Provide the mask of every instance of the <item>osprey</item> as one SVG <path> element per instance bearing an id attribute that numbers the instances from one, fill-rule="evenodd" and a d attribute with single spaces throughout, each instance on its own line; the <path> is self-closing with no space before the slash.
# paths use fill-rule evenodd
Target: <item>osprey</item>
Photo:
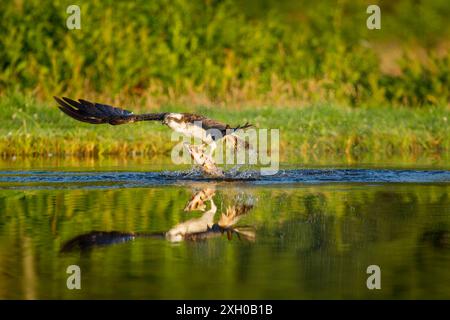
<path id="1" fill-rule="evenodd" d="M 223 172 L 216 167 L 212 158 L 212 154 L 216 147 L 216 142 L 225 137 L 232 137 L 235 148 L 239 141 L 237 136 L 232 134 L 239 130 L 248 128 L 253 126 L 247 122 L 243 125 L 239 125 L 234 127 L 200 115 L 188 113 L 157 113 L 135 114 L 130 111 L 104 104 L 95 103 L 81 99 L 76 101 L 66 97 L 60 98 L 54 97 L 58 104 L 59 109 L 69 116 L 80 121 L 93 124 L 104 124 L 117 125 L 142 121 L 159 121 L 173 130 L 186 136 L 200 139 L 205 144 L 202 146 L 188 146 L 187 148 L 192 157 L 203 169 L 208 174 L 219 176 L 223 176 Z M 205 145 L 211 146 L 211 150 L 209 155 L 204 154 L 205 149 Z M 245 148 L 249 148 L 248 144 L 244 142 Z"/>

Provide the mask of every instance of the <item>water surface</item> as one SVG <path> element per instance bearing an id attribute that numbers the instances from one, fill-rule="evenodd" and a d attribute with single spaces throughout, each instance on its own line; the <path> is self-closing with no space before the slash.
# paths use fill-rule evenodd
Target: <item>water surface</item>
<path id="1" fill-rule="evenodd" d="M 162 167 L 146 172 L 142 170 L 80 170 L 74 167 L 61 170 L 43 167 L 37 170 L 9 167 L 0 172 L 0 298 L 129 298 L 148 299 L 283 298 L 292 299 L 315 298 L 450 298 L 450 170 L 327 168 L 288 168 L 274 176 L 260 177 L 257 172 L 246 172 L 221 181 L 210 181 L 188 171 L 175 171 Z M 187 237 L 169 237 L 164 234 L 189 221 L 195 221 L 196 228 L 207 220 L 211 224 L 206 232 Z M 82 271 L 82 290 L 68 290 L 66 286 L 66 267 L 73 264 L 79 265 Z M 206 201 L 204 211 L 183 211 L 191 197 L 202 190 L 213 190 L 211 200 Z M 229 208 L 236 209 L 246 204 L 250 209 L 228 228 L 214 229 Z M 367 290 L 367 267 L 374 264 L 380 266 L 382 274 L 382 290 Z M 216 212 L 205 218 L 212 205 L 211 201 L 217 208 Z M 76 243 L 67 250 L 62 250 L 69 242 Z"/>

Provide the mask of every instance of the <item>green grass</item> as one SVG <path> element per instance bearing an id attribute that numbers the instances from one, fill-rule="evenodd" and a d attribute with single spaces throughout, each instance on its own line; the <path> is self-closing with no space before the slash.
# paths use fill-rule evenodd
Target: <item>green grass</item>
<path id="1" fill-rule="evenodd" d="M 0 1 L 0 91 L 13 90 L 30 93 L 44 100 L 55 94 L 86 95 L 102 95 L 106 97 L 149 97 L 171 101 L 178 97 L 197 97 L 214 103 L 221 101 L 243 104 L 253 100 L 259 103 L 283 105 L 287 100 L 306 104 L 327 102 L 358 106 L 362 104 L 419 106 L 424 105 L 448 105 L 450 100 L 450 58 L 448 47 L 450 4 L 449 0 L 417 1 L 375 1 L 382 9 L 382 30 L 368 30 L 366 26 L 366 8 L 373 0 L 347 1 L 267 0 L 263 1 L 223 0 L 88 1 L 82 0 L 77 2 L 81 10 L 81 30 L 68 30 L 66 26 L 66 9 L 72 2 L 67 0 Z"/>
<path id="2" fill-rule="evenodd" d="M 170 105 L 162 106 L 161 110 L 192 112 L 197 112 L 231 124 L 236 124 L 248 121 L 255 124 L 257 128 L 280 129 L 281 159 L 285 161 L 300 156 L 343 155 L 349 159 L 373 155 L 378 155 L 386 157 L 403 156 L 416 157 L 426 155 L 446 155 L 450 149 L 450 112 L 448 108 L 431 107 L 418 109 L 396 108 L 383 106 L 354 108 L 323 104 L 299 108 L 279 108 L 271 107 L 231 109 L 224 107 L 193 107 Z M 3 157 L 18 156 L 91 156 L 112 155 L 125 156 L 140 155 L 153 156 L 170 154 L 171 147 L 176 143 L 170 141 L 170 130 L 158 123 L 144 122 L 128 125 L 117 126 L 85 124 L 71 119 L 58 110 L 54 101 L 38 102 L 35 99 L 18 95 L 0 98 L 0 108 L 2 115 L 0 122 L 0 153 Z M 128 105 L 129 110 L 139 109 Z"/>

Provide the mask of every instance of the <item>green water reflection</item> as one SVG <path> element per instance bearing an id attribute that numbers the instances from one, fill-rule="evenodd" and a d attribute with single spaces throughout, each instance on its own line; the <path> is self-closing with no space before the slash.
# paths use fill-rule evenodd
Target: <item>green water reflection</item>
<path id="1" fill-rule="evenodd" d="M 141 299 L 162 298 L 182 299 L 209 298 L 288 298 L 450 298 L 450 184 L 404 184 L 372 185 L 358 184 L 250 186 L 243 184 L 224 183 L 123 189 L 60 189 L 0 190 L 0 298 L 137 298 Z M 245 199 L 251 199 L 255 205 L 235 226 L 253 226 L 256 236 L 250 241 L 233 237 L 230 241 L 225 233 L 205 240 L 172 242 L 165 238 L 138 238 L 124 243 L 95 247 L 87 251 L 76 250 L 66 253 L 59 252 L 64 244 L 75 237 L 95 230 L 151 233 L 166 232 L 178 224 L 193 218 L 200 218 L 204 213 L 197 211 L 182 211 L 193 193 L 206 187 L 215 188 L 214 201 L 217 207 L 216 222 L 227 207 Z M 368 290 L 366 286 L 366 268 L 373 264 L 380 265 L 382 274 L 382 290 Z M 81 290 L 67 290 L 66 285 L 66 267 L 72 264 L 80 265 L 82 271 Z"/>

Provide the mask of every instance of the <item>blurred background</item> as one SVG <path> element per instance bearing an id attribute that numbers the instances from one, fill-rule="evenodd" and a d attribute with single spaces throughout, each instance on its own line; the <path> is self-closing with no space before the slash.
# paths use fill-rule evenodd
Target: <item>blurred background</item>
<path id="1" fill-rule="evenodd" d="M 74 147 L 70 150 L 57 140 L 59 136 L 77 146 L 75 124 L 55 113 L 52 95 L 66 95 L 73 98 L 81 97 L 122 106 L 134 110 L 158 110 L 201 111 L 225 121 L 240 121 L 245 118 L 261 126 L 282 128 L 309 151 L 323 149 L 339 153 L 359 153 L 363 150 L 378 153 L 401 148 L 412 154 L 420 149 L 440 153 L 448 149 L 448 115 L 450 79 L 449 36 L 450 1 L 444 0 L 422 1 L 378 1 L 228 0 L 76 1 L 81 10 L 81 30 L 68 30 L 66 9 L 74 1 L 8 0 L 0 3 L 0 109 L 3 114 L 0 147 L 2 156 L 34 153 L 21 146 L 41 144 L 42 154 L 111 153 L 131 152 L 152 154 L 161 149 L 155 142 L 131 141 L 125 146 L 100 147 L 95 143 L 90 147 Z M 381 30 L 369 30 L 366 26 L 367 6 L 375 3 L 381 7 Z M 371 106 L 379 111 L 356 111 L 348 115 L 343 108 L 360 109 Z M 99 128 L 91 129 L 102 133 L 105 145 L 117 143 Z M 288 107 L 300 110 L 289 114 L 279 113 L 273 109 Z M 375 140 L 390 140 L 390 145 L 376 146 Z M 230 108 L 243 112 L 235 116 L 227 114 Z M 413 110 L 408 113 L 398 110 L 398 106 Z M 297 129 L 303 120 L 308 130 Z M 137 129 L 120 129 L 129 135 Z M 92 134 L 91 141 L 95 141 L 98 135 Z M 273 122 L 276 115 L 281 123 Z"/>
<path id="2" fill-rule="evenodd" d="M 156 98 L 188 96 L 203 101 L 246 102 L 253 99 L 268 103 L 280 103 L 285 100 L 294 100 L 298 103 L 322 100 L 343 102 L 356 105 L 362 103 L 393 103 L 413 105 L 449 103 L 449 30 L 450 3 L 445 0 L 423 1 L 372 1 L 228 0 L 88 1 L 78 1 L 81 11 L 81 30 L 68 30 L 66 26 L 66 9 L 74 1 L 2 1 L 1 8 L 0 86 L 2 90 L 13 89 L 31 92 L 45 98 L 56 93 L 69 92 L 73 95 L 86 94 L 86 90 L 93 94 L 145 96 Z M 382 30 L 368 30 L 366 26 L 366 7 L 371 4 L 377 4 L 381 7 Z"/>

